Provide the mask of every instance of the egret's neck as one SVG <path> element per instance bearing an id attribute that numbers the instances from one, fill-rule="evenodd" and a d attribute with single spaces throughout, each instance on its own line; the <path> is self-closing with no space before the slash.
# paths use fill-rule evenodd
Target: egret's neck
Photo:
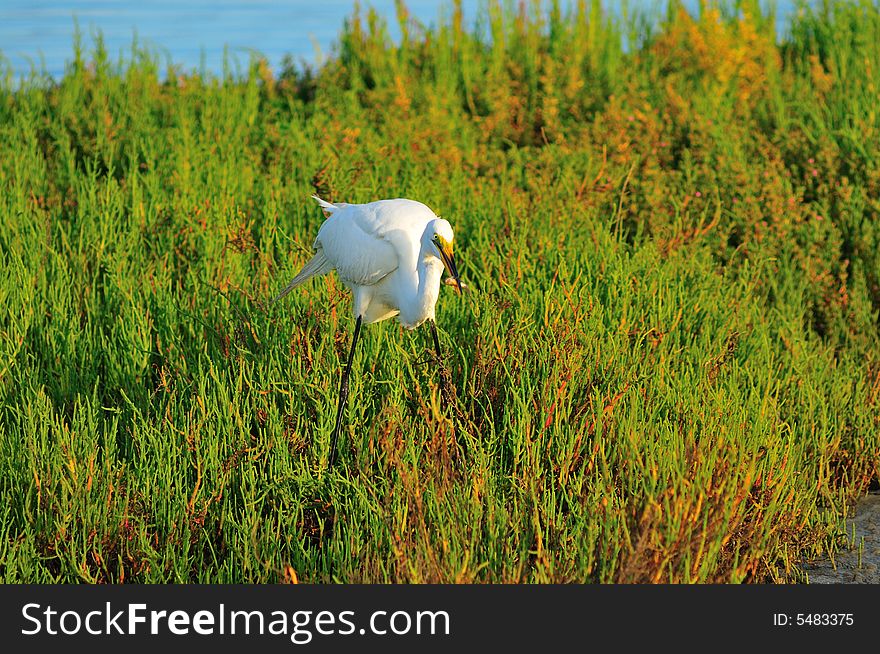
<path id="1" fill-rule="evenodd" d="M 412 289 L 414 295 L 408 303 L 406 309 L 401 305 L 400 320 L 407 327 L 415 327 L 429 319 L 433 320 L 435 316 L 435 306 L 438 298 L 443 271 L 443 264 L 437 257 L 420 253 L 416 268 L 417 272 L 417 286 Z"/>
<path id="2" fill-rule="evenodd" d="M 418 274 L 419 278 L 419 295 L 425 298 L 429 302 L 433 312 L 433 308 L 439 294 L 439 289 L 442 278 L 444 267 L 441 261 L 435 257 L 423 257 L 419 264 Z"/>

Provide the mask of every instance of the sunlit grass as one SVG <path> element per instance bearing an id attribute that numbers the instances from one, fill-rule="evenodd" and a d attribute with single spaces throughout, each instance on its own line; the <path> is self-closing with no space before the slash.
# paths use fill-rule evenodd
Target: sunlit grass
<path id="1" fill-rule="evenodd" d="M 346 22 L 335 57 L 320 71 L 273 71 L 255 60 L 245 77 L 206 78 L 162 68 L 145 52 L 134 52 L 133 63 L 111 63 L 99 42 L 88 56 L 79 46 L 62 81 L 7 79 L 0 95 L 0 416 L 0 577 L 5 581 L 283 581 L 289 565 L 301 581 L 524 582 L 718 582 L 799 580 L 798 563 L 842 543 L 844 512 L 878 475 L 880 444 L 880 225 L 877 93 L 880 71 L 880 14 L 874 4 L 833 3 L 795 12 L 782 39 L 754 1 L 689 14 L 672 2 L 657 23 L 632 13 L 615 20 L 594 3 L 483 7 L 477 26 L 453 4 L 435 29 L 416 24 L 400 5 L 401 44 L 392 43 L 380 18 L 362 10 Z M 392 321 L 364 328 L 337 469 L 325 470 L 339 374 L 353 326 L 346 289 L 331 275 L 268 307 L 268 301 L 307 259 L 322 213 L 308 197 L 315 192 L 330 200 L 357 201 L 406 196 L 421 200 L 452 222 L 467 295 L 443 289 L 437 316 L 457 393 L 453 405 L 441 404 L 437 370 L 425 365 L 429 334 L 405 332 Z"/>

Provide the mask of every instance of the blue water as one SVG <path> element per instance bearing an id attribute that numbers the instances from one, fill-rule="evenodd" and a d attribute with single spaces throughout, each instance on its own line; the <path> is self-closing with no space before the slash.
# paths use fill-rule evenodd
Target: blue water
<path id="1" fill-rule="evenodd" d="M 228 46 L 231 57 L 246 67 L 252 51 L 258 51 L 267 58 L 271 66 L 279 67 L 285 54 L 314 63 L 329 54 L 345 17 L 352 14 L 354 0 L 325 0 L 318 2 L 298 0 L 277 1 L 261 0 L 99 0 L 0 0 L 0 50 L 17 76 L 29 74 L 32 65 L 56 77 L 62 74 L 72 54 L 76 18 L 88 49 L 92 46 L 92 36 L 100 29 L 110 57 L 129 56 L 135 32 L 139 43 L 157 51 L 164 63 L 171 61 L 186 70 L 204 67 L 215 74 L 223 71 L 224 48 Z M 436 22 L 440 3 L 422 0 L 411 0 L 406 4 L 413 17 L 427 23 Z M 395 0 L 373 0 L 368 4 L 389 19 L 392 35 L 396 33 Z M 476 9 L 477 3 L 464 0 L 465 9 Z"/>
<path id="2" fill-rule="evenodd" d="M 246 67 L 252 52 L 257 51 L 267 58 L 272 68 L 279 69 L 285 54 L 315 64 L 330 53 L 345 17 L 352 14 L 354 0 L 323 0 L 319 2 L 296 0 L 140 0 L 0 0 L 0 51 L 17 77 L 29 75 L 32 67 L 58 78 L 72 55 L 76 17 L 88 51 L 92 46 L 92 35 L 101 30 L 109 55 L 114 59 L 130 56 L 133 38 L 136 32 L 139 44 L 148 46 L 160 55 L 162 64 L 175 63 L 185 70 L 202 69 L 217 74 L 223 71 L 224 49 L 226 45 L 233 63 Z M 406 5 L 413 17 L 425 24 L 436 23 L 441 7 L 450 5 L 434 0 L 407 0 Z M 388 19 L 392 37 L 398 37 L 394 0 L 370 0 L 361 4 L 371 6 Z M 473 20 L 480 5 L 479 0 L 462 0 L 466 19 Z M 656 6 L 657 0 L 630 0 L 629 5 Z M 791 0 L 779 0 L 777 7 L 791 6 Z M 690 0 L 686 6 L 696 5 L 698 0 Z"/>

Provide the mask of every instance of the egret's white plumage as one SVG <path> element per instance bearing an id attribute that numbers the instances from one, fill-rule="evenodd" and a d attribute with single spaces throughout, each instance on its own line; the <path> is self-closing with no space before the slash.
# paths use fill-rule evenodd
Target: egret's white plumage
<path id="1" fill-rule="evenodd" d="M 333 204 L 313 196 L 330 215 L 321 226 L 314 242 L 315 255 L 276 299 L 276 301 L 312 277 L 336 270 L 341 280 L 353 291 L 353 314 L 371 324 L 397 315 L 401 324 L 411 330 L 427 320 L 433 320 L 446 257 L 452 274 L 457 277 L 452 257 L 453 230 L 448 221 L 438 217 L 425 204 L 409 199 L 382 200 L 364 204 Z"/>
<path id="2" fill-rule="evenodd" d="M 440 364 L 440 346 L 434 319 L 444 266 L 448 269 L 460 293 L 462 289 L 452 249 L 454 235 L 451 225 L 420 202 L 406 199 L 383 200 L 364 204 L 330 203 L 313 196 L 329 215 L 320 228 L 314 243 L 315 255 L 273 301 L 278 300 L 313 277 L 336 270 L 340 278 L 352 291 L 356 324 L 346 367 L 341 380 L 335 427 L 331 439 L 330 464 L 335 460 L 338 435 L 348 392 L 348 381 L 361 324 L 376 322 L 396 316 L 404 327 L 412 330 L 428 320 Z"/>

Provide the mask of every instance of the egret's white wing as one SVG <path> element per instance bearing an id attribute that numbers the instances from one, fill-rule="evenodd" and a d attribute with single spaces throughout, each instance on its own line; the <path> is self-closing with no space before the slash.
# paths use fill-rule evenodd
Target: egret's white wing
<path id="1" fill-rule="evenodd" d="M 342 280 L 356 286 L 374 285 L 402 266 L 406 269 L 415 271 L 421 236 L 430 221 L 437 218 L 429 208 L 421 203 L 406 199 L 384 200 L 363 204 L 330 203 L 313 194 L 313 197 L 329 215 L 322 225 L 314 242 L 315 255 L 279 295 L 272 302 L 277 302 L 291 291 L 315 276 L 322 275 L 335 268 Z"/>
<path id="2" fill-rule="evenodd" d="M 318 249 L 312 258 L 294 278 L 272 301 L 273 304 L 280 300 L 293 290 L 315 276 L 325 274 L 333 269 L 332 265 L 329 263 L 323 253 L 322 249 Z"/>
<path id="3" fill-rule="evenodd" d="M 321 226 L 315 242 L 315 250 L 323 250 L 324 256 L 336 269 L 342 280 L 357 285 L 374 285 L 402 265 L 414 269 L 422 234 L 428 223 L 437 217 L 428 207 L 419 202 L 403 199 L 377 201 L 365 204 L 331 204 L 319 199 L 320 204 L 331 214 Z"/>
<path id="4" fill-rule="evenodd" d="M 322 224 L 315 242 L 315 249 L 323 251 L 325 257 L 333 266 L 342 280 L 351 284 L 364 286 L 376 284 L 399 267 L 398 255 L 391 243 L 380 234 L 368 231 L 359 219 L 358 205 L 351 205 L 347 207 L 340 207 Z"/>

